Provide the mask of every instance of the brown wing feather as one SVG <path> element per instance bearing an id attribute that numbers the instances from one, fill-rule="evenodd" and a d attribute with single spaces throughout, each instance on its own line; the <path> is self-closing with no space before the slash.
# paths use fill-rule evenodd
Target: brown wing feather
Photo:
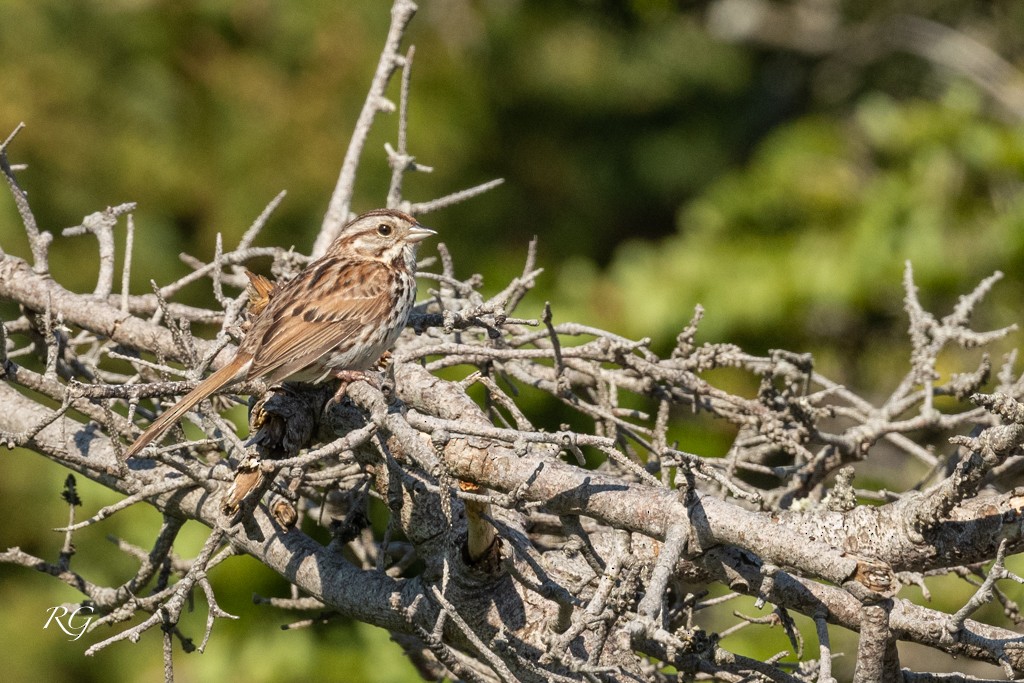
<path id="1" fill-rule="evenodd" d="M 381 310 L 389 304 L 389 275 L 386 265 L 372 261 L 359 261 L 342 264 L 337 261 L 325 259 L 319 266 L 314 265 L 289 282 L 272 298 L 268 307 L 258 318 L 243 344 L 255 356 L 249 371 L 250 377 L 265 376 L 271 382 L 280 381 L 304 369 L 379 319 Z"/>

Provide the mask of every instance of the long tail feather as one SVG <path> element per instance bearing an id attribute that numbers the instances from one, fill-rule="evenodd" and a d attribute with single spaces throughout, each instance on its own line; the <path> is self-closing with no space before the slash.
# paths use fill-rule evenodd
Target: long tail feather
<path id="1" fill-rule="evenodd" d="M 241 358 L 237 355 L 232 361 L 209 376 L 183 397 L 173 406 L 158 417 L 135 441 L 126 451 L 126 458 L 133 457 L 152 442 L 159 438 L 193 407 L 222 387 L 232 383 L 247 367 L 252 358 Z"/>

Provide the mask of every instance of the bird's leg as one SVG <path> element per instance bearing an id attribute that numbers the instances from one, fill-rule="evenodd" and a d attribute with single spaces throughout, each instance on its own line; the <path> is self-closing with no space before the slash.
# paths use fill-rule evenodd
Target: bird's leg
<path id="1" fill-rule="evenodd" d="M 341 380 L 339 386 L 331 400 L 336 403 L 340 402 L 344 397 L 350 384 L 356 381 L 365 381 L 376 389 L 381 390 L 381 384 L 380 376 L 375 370 L 337 370 L 332 374 L 336 379 Z"/>
<path id="2" fill-rule="evenodd" d="M 340 380 L 340 384 L 333 397 L 334 402 L 340 402 L 345 395 L 349 384 L 355 381 L 365 381 L 378 390 L 381 390 L 381 379 L 378 373 L 386 370 L 391 363 L 392 355 L 390 351 L 385 351 L 374 364 L 374 369 L 366 370 L 338 370 L 333 373 L 333 377 Z"/>

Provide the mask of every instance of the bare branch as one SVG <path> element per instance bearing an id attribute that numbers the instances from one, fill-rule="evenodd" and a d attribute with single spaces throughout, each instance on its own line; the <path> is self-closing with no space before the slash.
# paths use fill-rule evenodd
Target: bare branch
<path id="1" fill-rule="evenodd" d="M 94 295 L 106 298 L 112 293 L 115 264 L 115 243 L 113 231 L 119 217 L 125 214 L 131 214 L 138 206 L 131 202 L 112 207 L 108 207 L 105 211 L 89 214 L 80 225 L 67 228 L 61 233 L 64 237 L 83 235 L 89 233 L 93 234 L 97 239 L 99 244 L 100 268 Z"/>
<path id="2" fill-rule="evenodd" d="M 368 135 L 377 113 L 394 111 L 394 105 L 385 98 L 384 91 L 395 70 L 403 65 L 404 59 L 399 53 L 401 41 L 408 24 L 417 10 L 416 4 L 410 0 L 395 0 L 391 9 L 391 25 L 367 96 L 357 121 L 343 161 L 340 174 L 312 252 L 312 258 L 320 257 L 340 233 L 341 229 L 348 221 L 358 165 Z"/>
<path id="3" fill-rule="evenodd" d="M 0 145 L 0 168 L 11 192 L 28 237 L 33 257 L 33 271 L 37 274 L 44 274 L 48 272 L 48 249 L 53 237 L 51 233 L 39 231 L 36 220 L 28 202 L 27 193 L 21 188 L 16 179 L 12 168 L 8 160 L 7 151 L 11 143 L 18 133 L 25 127 L 25 123 L 20 123 Z"/>

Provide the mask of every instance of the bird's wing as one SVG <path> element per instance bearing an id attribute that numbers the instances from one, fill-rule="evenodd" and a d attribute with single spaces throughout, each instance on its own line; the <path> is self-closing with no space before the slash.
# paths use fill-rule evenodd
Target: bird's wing
<path id="1" fill-rule="evenodd" d="M 253 354 L 253 363 L 249 370 L 249 377 L 266 376 L 270 382 L 280 381 L 304 369 L 329 352 L 355 339 L 368 327 L 382 324 L 390 305 L 391 278 L 386 264 L 370 261 L 359 261 L 345 264 L 332 260 L 305 271 L 284 285 L 272 297 L 267 307 L 257 319 L 242 346 Z"/>

